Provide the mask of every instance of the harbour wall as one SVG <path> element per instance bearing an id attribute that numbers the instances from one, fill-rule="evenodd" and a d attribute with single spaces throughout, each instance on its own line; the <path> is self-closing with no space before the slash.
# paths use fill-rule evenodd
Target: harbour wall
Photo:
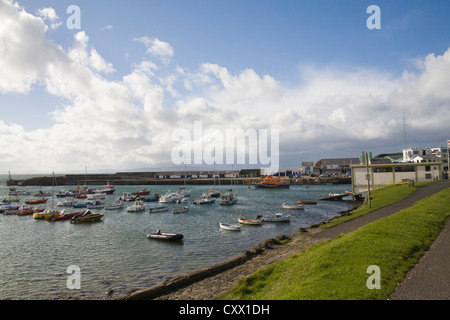
<path id="1" fill-rule="evenodd" d="M 104 185 L 108 184 L 117 185 L 185 185 L 211 185 L 215 183 L 217 185 L 231 185 L 231 183 L 238 185 L 250 185 L 257 184 L 261 181 L 260 177 L 217 178 L 190 178 L 186 179 L 182 178 L 165 178 L 167 179 L 156 178 L 152 172 L 124 172 L 112 174 L 68 174 L 63 176 L 51 177 L 35 177 L 23 180 L 16 180 L 12 179 L 7 181 L 7 186 L 52 186 L 53 184 L 57 186 L 96 185 Z M 333 184 L 351 184 L 351 178 L 346 176 L 334 177 L 318 177 L 302 176 L 298 178 L 281 177 L 282 180 L 294 185 Z"/>

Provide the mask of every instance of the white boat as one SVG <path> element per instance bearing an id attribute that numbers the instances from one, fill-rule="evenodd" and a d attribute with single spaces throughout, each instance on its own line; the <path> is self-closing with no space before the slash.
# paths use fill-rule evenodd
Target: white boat
<path id="1" fill-rule="evenodd" d="M 115 210 L 122 209 L 124 206 L 123 202 L 119 200 L 118 199 L 115 203 L 107 205 L 105 205 L 105 209 L 108 210 Z"/>
<path id="2" fill-rule="evenodd" d="M 187 203 L 189 199 L 186 197 L 183 198 L 176 201 L 177 204 L 186 203 Z"/>
<path id="3" fill-rule="evenodd" d="M 167 193 L 159 198 L 158 202 L 163 203 L 174 203 L 178 201 L 176 200 L 180 200 L 184 197 L 180 194 L 168 191 Z"/>
<path id="4" fill-rule="evenodd" d="M 187 206 L 183 206 L 185 207 L 175 208 L 172 210 L 172 213 L 176 214 L 180 213 L 184 213 L 188 211 L 188 207 Z"/>
<path id="5" fill-rule="evenodd" d="M 74 200 L 76 199 L 72 197 L 68 197 L 63 201 L 61 201 L 57 203 L 57 206 L 64 207 L 71 207 L 77 204 L 77 200 Z"/>
<path id="6" fill-rule="evenodd" d="M 220 205 L 232 205 L 238 202 L 238 200 L 236 194 L 231 192 L 228 192 L 223 195 L 222 196 L 220 203 Z"/>
<path id="7" fill-rule="evenodd" d="M 289 205 L 285 203 L 283 203 L 282 206 L 283 209 L 292 210 L 299 210 L 304 209 L 304 205 L 302 204 Z"/>
<path id="8" fill-rule="evenodd" d="M 106 198 L 106 194 L 104 193 L 95 193 L 91 194 L 88 194 L 87 199 L 90 200 L 101 200 Z"/>
<path id="9" fill-rule="evenodd" d="M 127 207 L 127 211 L 130 212 L 136 212 L 145 210 L 145 205 L 143 201 L 141 200 L 136 200 L 134 205 Z"/>
<path id="10" fill-rule="evenodd" d="M 162 206 L 158 207 L 150 208 L 149 211 L 151 213 L 161 212 L 168 211 L 168 207 L 166 206 Z"/>
<path id="11" fill-rule="evenodd" d="M 256 219 L 252 219 L 238 218 L 238 222 L 242 224 L 251 225 L 259 225 L 263 222 L 260 220 Z"/>
<path id="12" fill-rule="evenodd" d="M 189 197 L 191 195 L 191 191 L 190 189 L 186 189 L 185 187 L 181 188 L 176 192 L 176 193 L 182 197 Z"/>
<path id="13" fill-rule="evenodd" d="M 199 205 L 206 204 L 211 204 L 215 202 L 215 198 L 212 198 L 212 197 L 208 195 L 203 195 L 201 199 L 198 199 L 194 200 L 193 204 L 201 204 Z"/>
<path id="14" fill-rule="evenodd" d="M 100 201 L 99 202 L 98 200 L 93 203 L 88 203 L 87 206 L 88 209 L 92 209 L 96 208 L 94 209 L 104 208 L 105 204 L 104 202 Z"/>
<path id="15" fill-rule="evenodd" d="M 290 222 L 291 215 L 284 216 L 283 213 L 276 213 L 275 216 L 271 217 L 265 217 L 261 215 L 258 215 L 257 218 L 258 219 L 264 222 Z"/>
<path id="16" fill-rule="evenodd" d="M 216 191 L 214 186 L 213 188 L 212 186 L 212 188 L 208 189 L 209 190 L 201 195 L 204 196 L 210 196 L 214 198 L 220 197 L 221 193 L 220 191 Z"/>
<path id="17" fill-rule="evenodd" d="M 224 223 L 220 223 L 220 229 L 230 231 L 240 231 L 240 227 L 239 225 L 235 225 Z"/>

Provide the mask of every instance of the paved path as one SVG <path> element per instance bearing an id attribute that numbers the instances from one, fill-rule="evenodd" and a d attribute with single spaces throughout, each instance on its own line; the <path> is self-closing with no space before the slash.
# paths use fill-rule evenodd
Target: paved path
<path id="1" fill-rule="evenodd" d="M 450 220 L 446 225 L 429 249 L 419 261 L 417 265 L 406 275 L 405 279 L 396 289 L 391 295 L 390 300 L 450 300 Z M 322 231 L 314 235 L 314 237 L 325 238 L 333 238 L 341 234 L 352 231 L 369 223 L 392 214 L 409 207 L 416 202 L 445 189 L 450 187 L 450 179 L 437 182 L 418 187 L 416 191 L 404 199 L 392 205 L 382 208 L 356 219 Z"/>

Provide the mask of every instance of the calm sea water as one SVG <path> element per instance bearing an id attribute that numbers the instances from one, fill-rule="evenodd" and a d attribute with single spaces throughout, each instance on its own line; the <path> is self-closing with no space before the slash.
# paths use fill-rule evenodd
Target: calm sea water
<path id="1" fill-rule="evenodd" d="M 295 204 L 299 200 L 315 200 L 326 196 L 331 192 L 344 192 L 350 189 L 350 185 L 311 185 L 307 188 L 299 185 L 285 190 L 271 190 L 234 186 L 232 191 L 237 191 L 239 202 L 232 206 L 220 206 L 218 202 L 210 205 L 193 205 L 192 201 L 201 196 L 210 186 L 187 186 L 192 192 L 187 213 L 173 215 L 171 209 L 182 205 L 169 204 L 169 212 L 149 213 L 148 209 L 158 203 L 146 203 L 146 212 L 130 213 L 123 209 L 115 211 L 100 209 L 91 211 L 105 214 L 102 221 L 90 224 L 70 224 L 70 221 L 50 222 L 34 219 L 30 216 L 0 215 L 0 299 L 52 299 L 72 297 L 83 298 L 103 298 L 108 290 L 114 289 L 113 295 L 121 295 L 132 289 L 148 287 L 187 272 L 225 260 L 277 235 L 289 233 L 336 216 L 340 211 L 348 209 L 353 203 L 320 201 L 315 205 L 305 206 L 304 210 L 281 210 L 282 202 Z M 242 226 L 240 233 L 219 230 L 219 222 L 236 223 L 239 217 L 254 218 L 259 214 L 274 215 L 277 211 L 292 215 L 290 223 L 264 223 L 260 226 Z M 176 191 L 180 186 L 117 186 L 115 194 L 106 196 L 106 202 L 111 203 L 124 192 L 134 192 L 146 187 L 153 193 L 157 192 L 163 194 L 168 190 Z M 146 239 L 146 235 L 157 230 L 182 233 L 184 237 L 183 243 L 169 243 Z M 67 288 L 67 267 L 77 265 L 81 271 L 81 289 L 71 290 Z M 9 189 L 0 176 L 0 199 L 8 198 Z M 18 190 L 39 191 L 40 187 L 19 187 Z M 55 192 L 73 188 L 66 186 L 55 187 Z M 22 202 L 35 197 L 21 197 Z M 66 209 L 67 213 L 81 209 Z M 105 186 L 89 186 L 101 189 Z M 51 186 L 42 189 L 51 191 Z M 229 186 L 221 186 L 222 191 Z M 55 203 L 61 199 L 54 197 Z M 46 206 L 51 206 L 50 198 Z"/>

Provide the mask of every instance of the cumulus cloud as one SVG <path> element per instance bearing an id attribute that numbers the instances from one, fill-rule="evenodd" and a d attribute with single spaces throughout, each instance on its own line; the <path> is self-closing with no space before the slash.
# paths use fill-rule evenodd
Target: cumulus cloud
<path id="1" fill-rule="evenodd" d="M 377 70 L 356 68 L 352 70 L 326 67 L 304 66 L 300 71 L 300 80 L 297 84 L 285 85 L 270 75 L 262 75 L 250 68 L 233 73 L 223 66 L 205 61 L 195 71 L 166 64 L 175 56 L 171 45 L 156 38 L 143 37 L 134 39 L 144 44 L 149 58 L 136 63 L 130 72 L 112 82 L 104 76 L 116 72 L 113 65 L 105 60 L 90 42 L 89 36 L 83 31 L 76 33 L 70 48 L 65 49 L 47 38 L 45 19 L 57 20 L 56 13 L 47 9 L 39 12 L 38 17 L 28 13 L 13 2 L 0 0 L 0 19 L 4 28 L 0 28 L 0 93 L 26 94 L 40 86 L 49 94 L 64 98 L 65 103 L 56 107 L 52 113 L 53 126 L 28 132 L 19 124 L 0 121 L 0 167 L 44 171 L 63 171 L 83 168 L 87 165 L 91 168 L 112 168 L 119 170 L 171 164 L 171 151 L 177 142 L 172 140 L 172 133 L 179 128 L 193 134 L 195 121 L 202 121 L 205 138 L 212 141 L 217 134 L 226 130 L 279 129 L 281 157 L 290 157 L 296 167 L 302 161 L 317 160 L 306 157 L 314 151 L 327 150 L 328 155 L 337 154 L 342 149 L 349 157 L 348 150 L 359 146 L 391 144 L 402 147 L 402 118 L 406 109 L 410 132 L 417 136 L 433 135 L 438 136 L 447 129 L 450 118 L 450 94 L 446 87 L 450 80 L 450 49 L 442 54 L 431 54 L 417 62 L 418 69 L 406 72 L 400 77 Z"/>
<path id="2" fill-rule="evenodd" d="M 147 36 L 146 36 L 139 38 L 135 38 L 135 42 L 136 41 L 143 43 L 147 48 L 147 49 L 146 53 L 159 58 L 163 60 L 164 62 L 168 62 L 173 56 L 174 55 L 174 51 L 172 47 L 169 43 L 162 41 L 157 38 L 150 38 Z"/>

